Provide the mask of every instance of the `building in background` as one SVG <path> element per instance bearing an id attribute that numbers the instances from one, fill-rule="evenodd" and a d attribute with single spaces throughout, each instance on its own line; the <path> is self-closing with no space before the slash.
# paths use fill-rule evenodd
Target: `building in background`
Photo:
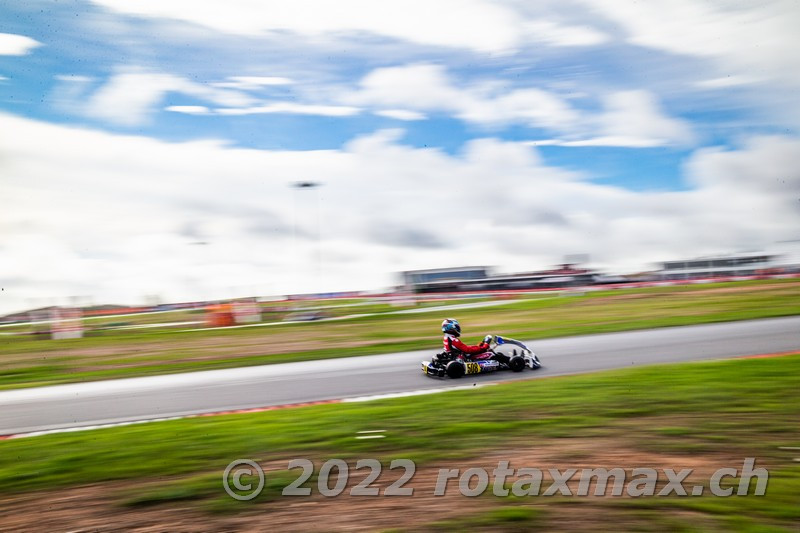
<path id="1" fill-rule="evenodd" d="M 411 292 L 450 292 L 460 290 L 469 290 L 462 287 L 479 285 L 490 277 L 489 267 L 480 266 L 464 267 L 416 270 L 401 272 L 404 290 Z"/>
<path id="2" fill-rule="evenodd" d="M 489 267 L 467 267 L 419 270 L 402 272 L 403 288 L 406 292 L 418 293 L 483 291 L 562 288 L 592 284 L 597 273 L 590 269 L 566 263 L 552 269 L 500 275 L 491 275 Z"/>
<path id="3" fill-rule="evenodd" d="M 675 280 L 729 277 L 752 276 L 780 273 L 779 260 L 780 256 L 766 253 L 751 253 L 745 254 L 725 255 L 664 262 L 661 269 L 657 273 L 659 280 Z"/>
<path id="4" fill-rule="evenodd" d="M 775 260 L 776 267 L 781 269 L 787 273 L 800 273 L 800 239 L 793 239 L 791 240 L 785 240 L 777 242 L 770 248 L 777 256 Z"/>
<path id="5" fill-rule="evenodd" d="M 793 239 L 776 242 L 762 250 L 708 256 L 686 259 L 666 261 L 660 264 L 660 269 L 653 273 L 658 280 L 674 280 L 733 277 L 775 275 L 800 273 L 800 239 Z"/>

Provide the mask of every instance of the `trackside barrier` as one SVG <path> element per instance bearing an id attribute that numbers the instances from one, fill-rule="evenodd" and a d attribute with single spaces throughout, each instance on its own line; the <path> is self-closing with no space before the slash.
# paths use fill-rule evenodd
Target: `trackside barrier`
<path id="1" fill-rule="evenodd" d="M 232 303 L 232 306 L 234 319 L 237 324 L 261 322 L 261 314 L 259 306 L 255 298 L 246 298 L 248 299 L 237 300 Z"/>
<path id="2" fill-rule="evenodd" d="M 82 314 L 80 308 L 53 308 L 50 313 L 51 323 L 50 327 L 51 331 L 51 338 L 57 340 L 79 338 L 83 337 L 83 331 Z"/>

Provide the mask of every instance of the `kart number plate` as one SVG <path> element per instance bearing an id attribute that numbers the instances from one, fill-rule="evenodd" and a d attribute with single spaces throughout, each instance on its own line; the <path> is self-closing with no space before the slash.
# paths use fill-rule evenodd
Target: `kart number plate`
<path id="1" fill-rule="evenodd" d="M 481 372 L 481 368 L 479 364 L 477 363 L 472 362 L 470 363 L 466 363 L 466 373 L 469 374 L 476 374 Z"/>

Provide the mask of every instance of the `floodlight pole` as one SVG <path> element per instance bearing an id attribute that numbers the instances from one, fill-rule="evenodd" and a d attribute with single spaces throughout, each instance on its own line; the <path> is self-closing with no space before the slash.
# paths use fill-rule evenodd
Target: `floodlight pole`
<path id="1" fill-rule="evenodd" d="M 317 192 L 316 220 L 317 224 L 316 238 L 317 242 L 316 251 L 317 258 L 315 268 L 315 277 L 318 284 L 320 275 L 321 251 L 321 230 L 320 215 L 321 209 L 319 192 Z M 293 189 L 308 190 L 318 189 L 322 183 L 311 181 L 299 181 L 292 183 Z M 298 210 L 295 196 L 293 237 L 295 249 L 297 255 L 297 214 Z M 302 270 L 298 268 L 298 273 Z"/>

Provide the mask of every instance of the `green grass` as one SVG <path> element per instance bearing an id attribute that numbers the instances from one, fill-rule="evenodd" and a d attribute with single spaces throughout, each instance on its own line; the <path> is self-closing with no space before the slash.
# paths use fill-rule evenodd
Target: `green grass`
<path id="1" fill-rule="evenodd" d="M 184 332 L 161 330 L 102 331 L 86 338 L 55 341 L 15 336 L 0 336 L 0 389 L 36 386 L 59 383 L 124 377 L 383 353 L 417 349 L 435 350 L 440 346 L 439 327 L 442 312 L 410 315 L 382 314 L 337 322 L 296 323 L 254 328 Z M 759 281 L 603 291 L 557 297 L 524 297 L 499 307 L 467 309 L 455 313 L 464 328 L 467 341 L 476 340 L 490 332 L 531 340 L 551 337 L 793 315 L 800 314 L 800 280 Z"/>
<path id="2" fill-rule="evenodd" d="M 581 442 L 590 451 L 597 439 L 616 439 L 628 449 L 686 457 L 687 461 L 704 454 L 710 457 L 757 457 L 757 466 L 769 465 L 770 481 L 766 497 L 613 498 L 568 499 L 568 505 L 590 506 L 600 516 L 619 516 L 632 528 L 656 525 L 663 529 L 693 531 L 695 520 L 685 519 L 689 512 L 721 530 L 745 531 L 790 529 L 800 521 L 800 465 L 791 462 L 792 454 L 778 448 L 800 444 L 800 354 L 772 359 L 750 359 L 654 366 L 585 375 L 516 382 L 479 389 L 356 404 L 327 405 L 250 414 L 179 420 L 82 432 L 0 441 L 0 493 L 60 489 L 93 483 L 115 482 L 118 505 L 133 507 L 158 505 L 189 504 L 211 513 L 236 513 L 281 498 L 280 491 L 297 474 L 284 469 L 291 458 L 310 457 L 319 465 L 328 458 L 358 459 L 372 456 L 387 464 L 392 458 L 411 458 L 421 467 L 427 464 L 453 464 L 476 457 L 476 450 L 498 447 L 507 450 L 547 447 L 558 449 L 560 443 Z M 463 529 L 468 522 L 473 531 L 540 527 L 550 531 L 564 499 L 531 498 L 496 498 L 495 509 L 480 512 L 465 523 L 431 521 L 430 530 Z M 269 465 L 267 490 L 253 502 L 236 502 L 225 495 L 220 485 L 221 473 L 231 460 L 247 457 Z M 356 440 L 356 431 L 385 428 L 385 439 Z M 567 453 L 562 459 L 565 465 L 582 460 Z M 117 488 L 123 480 L 128 488 Z"/>
<path id="3" fill-rule="evenodd" d="M 490 531 L 501 531 L 505 532 L 516 531 L 534 531 L 539 529 L 537 526 L 542 519 L 543 510 L 528 506 L 509 506 L 507 507 L 499 507 L 492 510 L 463 517 L 432 522 L 426 529 L 436 532 Z"/>

